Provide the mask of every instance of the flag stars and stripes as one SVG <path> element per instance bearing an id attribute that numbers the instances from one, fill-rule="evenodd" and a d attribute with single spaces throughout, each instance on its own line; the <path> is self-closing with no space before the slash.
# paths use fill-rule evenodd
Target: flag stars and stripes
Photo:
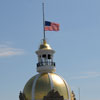
<path id="1" fill-rule="evenodd" d="M 59 24 L 57 23 L 46 21 L 45 22 L 44 30 L 47 31 L 59 31 Z"/>

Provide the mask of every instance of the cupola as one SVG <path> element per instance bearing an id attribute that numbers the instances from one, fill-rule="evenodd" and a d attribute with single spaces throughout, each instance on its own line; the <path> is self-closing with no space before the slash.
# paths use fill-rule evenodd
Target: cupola
<path id="1" fill-rule="evenodd" d="M 56 52 L 49 46 L 51 45 L 47 44 L 46 40 L 42 40 L 44 41 L 40 44 L 38 51 L 37 49 L 36 53 L 38 57 L 37 70 L 37 72 L 41 73 L 48 72 L 46 73 L 51 72 L 55 72 L 56 70 L 55 66 L 55 62 L 53 60 L 53 54 Z"/>

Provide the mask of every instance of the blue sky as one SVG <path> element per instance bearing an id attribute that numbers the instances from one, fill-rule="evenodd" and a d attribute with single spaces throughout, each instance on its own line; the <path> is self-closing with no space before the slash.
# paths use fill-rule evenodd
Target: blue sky
<path id="1" fill-rule="evenodd" d="M 56 52 L 54 58 L 56 63 L 57 73 L 63 77 L 69 84 L 71 88 L 75 92 L 77 100 L 78 100 L 78 87 L 80 90 L 81 100 L 100 100 L 100 0 L 44 0 L 45 4 L 45 20 L 56 22 L 60 24 L 60 32 L 46 32 L 46 37 L 48 42 L 51 46 Z M 37 57 L 35 53 L 43 37 L 42 11 L 42 0 L 0 0 L 0 98 L 4 100 L 18 100 L 19 91 L 23 89 L 26 82 L 33 76 L 37 74 L 36 69 Z"/>

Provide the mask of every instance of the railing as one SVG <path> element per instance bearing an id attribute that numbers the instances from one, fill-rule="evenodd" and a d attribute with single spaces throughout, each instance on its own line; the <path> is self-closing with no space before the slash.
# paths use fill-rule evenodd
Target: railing
<path id="1" fill-rule="evenodd" d="M 37 62 L 37 67 L 46 66 L 46 65 L 55 66 L 55 62 L 39 62 L 38 64 Z"/>

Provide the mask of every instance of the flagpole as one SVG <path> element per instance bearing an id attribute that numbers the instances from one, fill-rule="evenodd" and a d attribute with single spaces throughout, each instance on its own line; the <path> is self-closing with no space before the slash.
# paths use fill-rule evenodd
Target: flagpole
<path id="1" fill-rule="evenodd" d="M 44 9 L 44 3 L 42 3 L 43 16 L 43 37 L 44 35 L 43 41 L 45 41 L 45 22 Z"/>

